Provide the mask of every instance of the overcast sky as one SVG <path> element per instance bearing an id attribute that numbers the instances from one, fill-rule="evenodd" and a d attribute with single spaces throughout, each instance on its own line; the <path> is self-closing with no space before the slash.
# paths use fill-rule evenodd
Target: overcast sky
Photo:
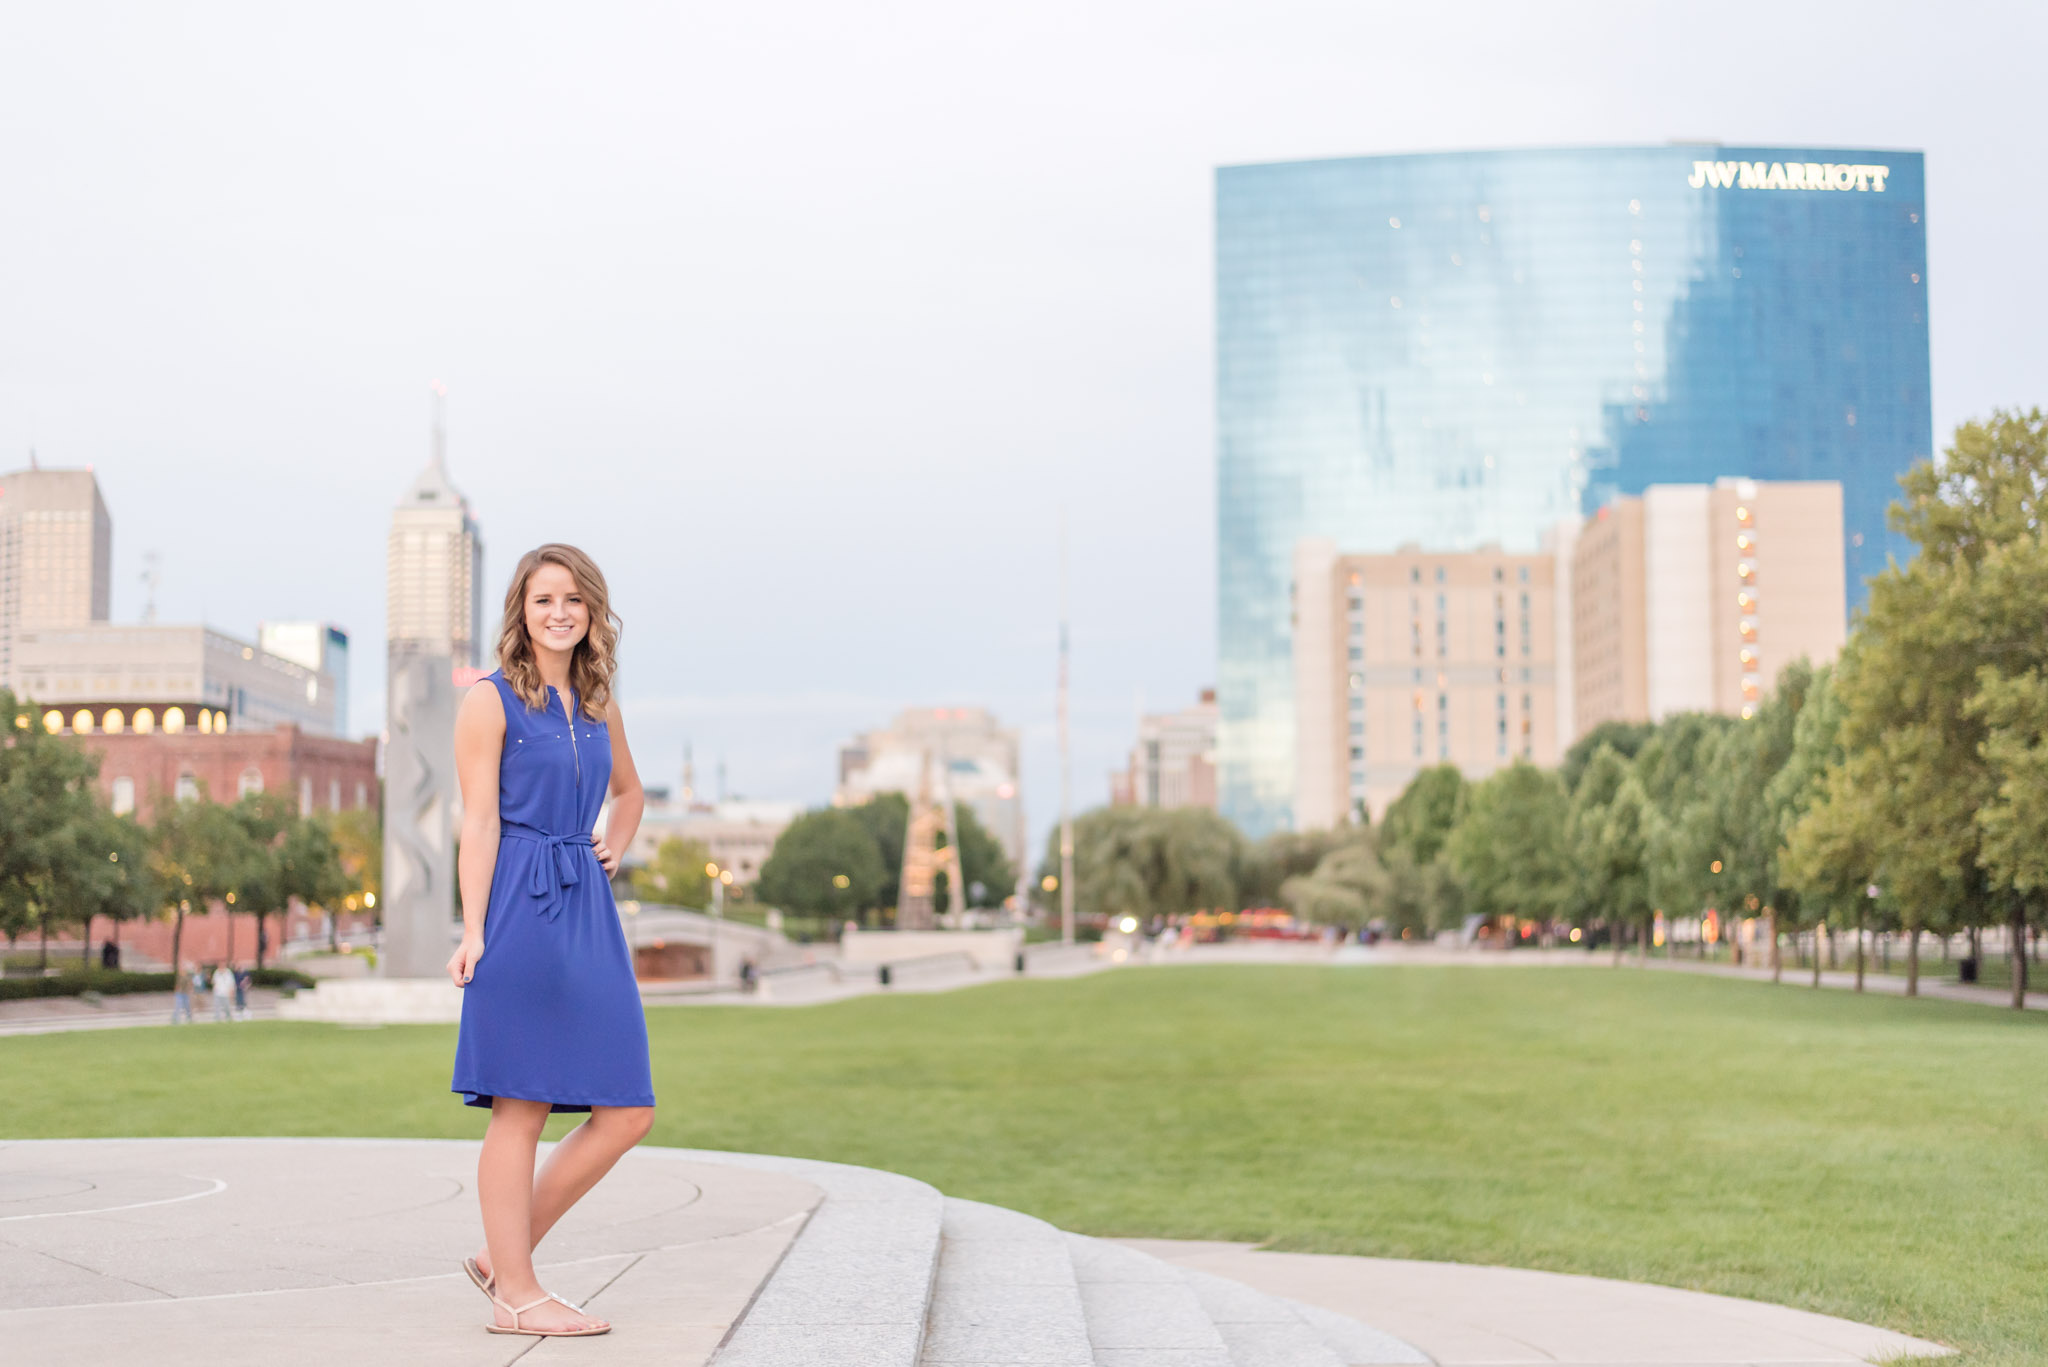
<path id="1" fill-rule="evenodd" d="M 910 704 L 983 704 L 1026 733 L 1025 789 L 1036 834 L 1057 807 L 1053 711 L 1057 507 L 1067 504 L 1072 551 L 1077 805 L 1098 803 L 1131 737 L 1134 711 L 1189 701 L 1214 675 L 1211 185 L 1218 164 L 1411 150 L 1683 140 L 1917 148 L 1926 151 L 1936 433 L 1996 406 L 2048 402 L 2048 194 L 2037 166 L 2043 7 L 2012 5 L 1190 3 L 590 5 L 356 3 L 328 6 L 10 5 L 0 25 L 0 464 L 94 465 L 114 519 L 115 619 L 139 616 L 143 553 L 162 553 L 159 616 L 252 636 L 261 618 L 325 617 L 352 633 L 355 731 L 382 725 L 383 552 L 390 508 L 428 458 L 429 383 L 448 383 L 450 469 L 484 524 L 492 616 L 517 553 L 547 538 L 579 542 L 604 565 L 626 623 L 622 696 L 643 774 L 672 782 L 688 736 L 706 789 L 722 755 L 735 793 L 818 801 L 830 794 L 836 742 Z"/>

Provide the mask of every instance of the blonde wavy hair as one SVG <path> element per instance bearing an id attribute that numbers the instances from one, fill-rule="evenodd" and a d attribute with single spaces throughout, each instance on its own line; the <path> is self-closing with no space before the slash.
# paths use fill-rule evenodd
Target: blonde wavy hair
<path id="1" fill-rule="evenodd" d="M 585 637 L 574 647 L 569 678 L 585 716 L 592 721 L 604 721 L 617 666 L 615 650 L 622 623 L 610 607 L 607 584 L 596 564 L 581 549 L 562 543 L 548 543 L 526 553 L 519 561 L 508 588 L 497 649 L 500 667 L 509 686 L 530 709 L 546 710 L 546 686 L 539 673 L 533 645 L 525 624 L 525 598 L 530 577 L 544 564 L 558 565 L 569 572 L 588 610 L 589 624 Z"/>

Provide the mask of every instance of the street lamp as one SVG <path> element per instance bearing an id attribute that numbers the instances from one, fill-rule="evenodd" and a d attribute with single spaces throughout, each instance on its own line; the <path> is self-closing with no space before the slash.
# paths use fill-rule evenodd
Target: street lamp
<path id="1" fill-rule="evenodd" d="M 712 912 L 714 923 L 712 934 L 710 974 L 712 984 L 715 989 L 720 981 L 720 957 L 724 894 L 724 889 L 731 879 L 730 871 L 722 871 L 715 862 L 707 862 L 705 866 L 706 875 L 711 881 L 713 900 Z"/>

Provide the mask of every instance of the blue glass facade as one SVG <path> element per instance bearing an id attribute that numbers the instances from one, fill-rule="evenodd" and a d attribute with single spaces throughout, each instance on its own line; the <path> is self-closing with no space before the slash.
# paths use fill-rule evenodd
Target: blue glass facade
<path id="1" fill-rule="evenodd" d="M 1734 477 L 1840 480 L 1852 605 L 1889 554 L 1907 552 L 1883 525 L 1899 472 L 1932 452 L 1922 156 L 1909 151 L 1671 147 L 1410 155 L 1222 168 L 1217 178 L 1220 795 L 1226 812 L 1254 834 L 1290 825 L 1293 740 L 1289 567 L 1297 540 L 1325 536 L 1347 551 L 1537 546 L 1547 528 L 1647 485 Z"/>

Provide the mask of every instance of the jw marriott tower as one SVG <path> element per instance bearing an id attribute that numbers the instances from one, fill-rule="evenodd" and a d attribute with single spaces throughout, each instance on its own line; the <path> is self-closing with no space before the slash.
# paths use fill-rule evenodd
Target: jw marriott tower
<path id="1" fill-rule="evenodd" d="M 444 427 L 436 411 L 431 460 L 394 509 L 387 542 L 387 642 L 391 658 L 421 654 L 448 655 L 456 667 L 478 668 L 483 654 L 482 543 L 480 528 L 464 495 L 453 485 L 446 468 Z"/>
<path id="2" fill-rule="evenodd" d="M 1225 812 L 1254 834 L 1293 825 L 1296 722 L 1291 637 L 1293 555 L 1302 541 L 1329 541 L 1343 554 L 1541 550 L 1558 529 L 1654 486 L 1713 485 L 1719 480 L 1839 482 L 1847 604 L 1862 602 L 1865 579 L 1908 550 L 1884 525 L 1899 473 L 1932 453 L 1923 164 L 1919 152 L 1675 145 L 1366 157 L 1221 168 L 1216 183 L 1219 801 Z"/>

